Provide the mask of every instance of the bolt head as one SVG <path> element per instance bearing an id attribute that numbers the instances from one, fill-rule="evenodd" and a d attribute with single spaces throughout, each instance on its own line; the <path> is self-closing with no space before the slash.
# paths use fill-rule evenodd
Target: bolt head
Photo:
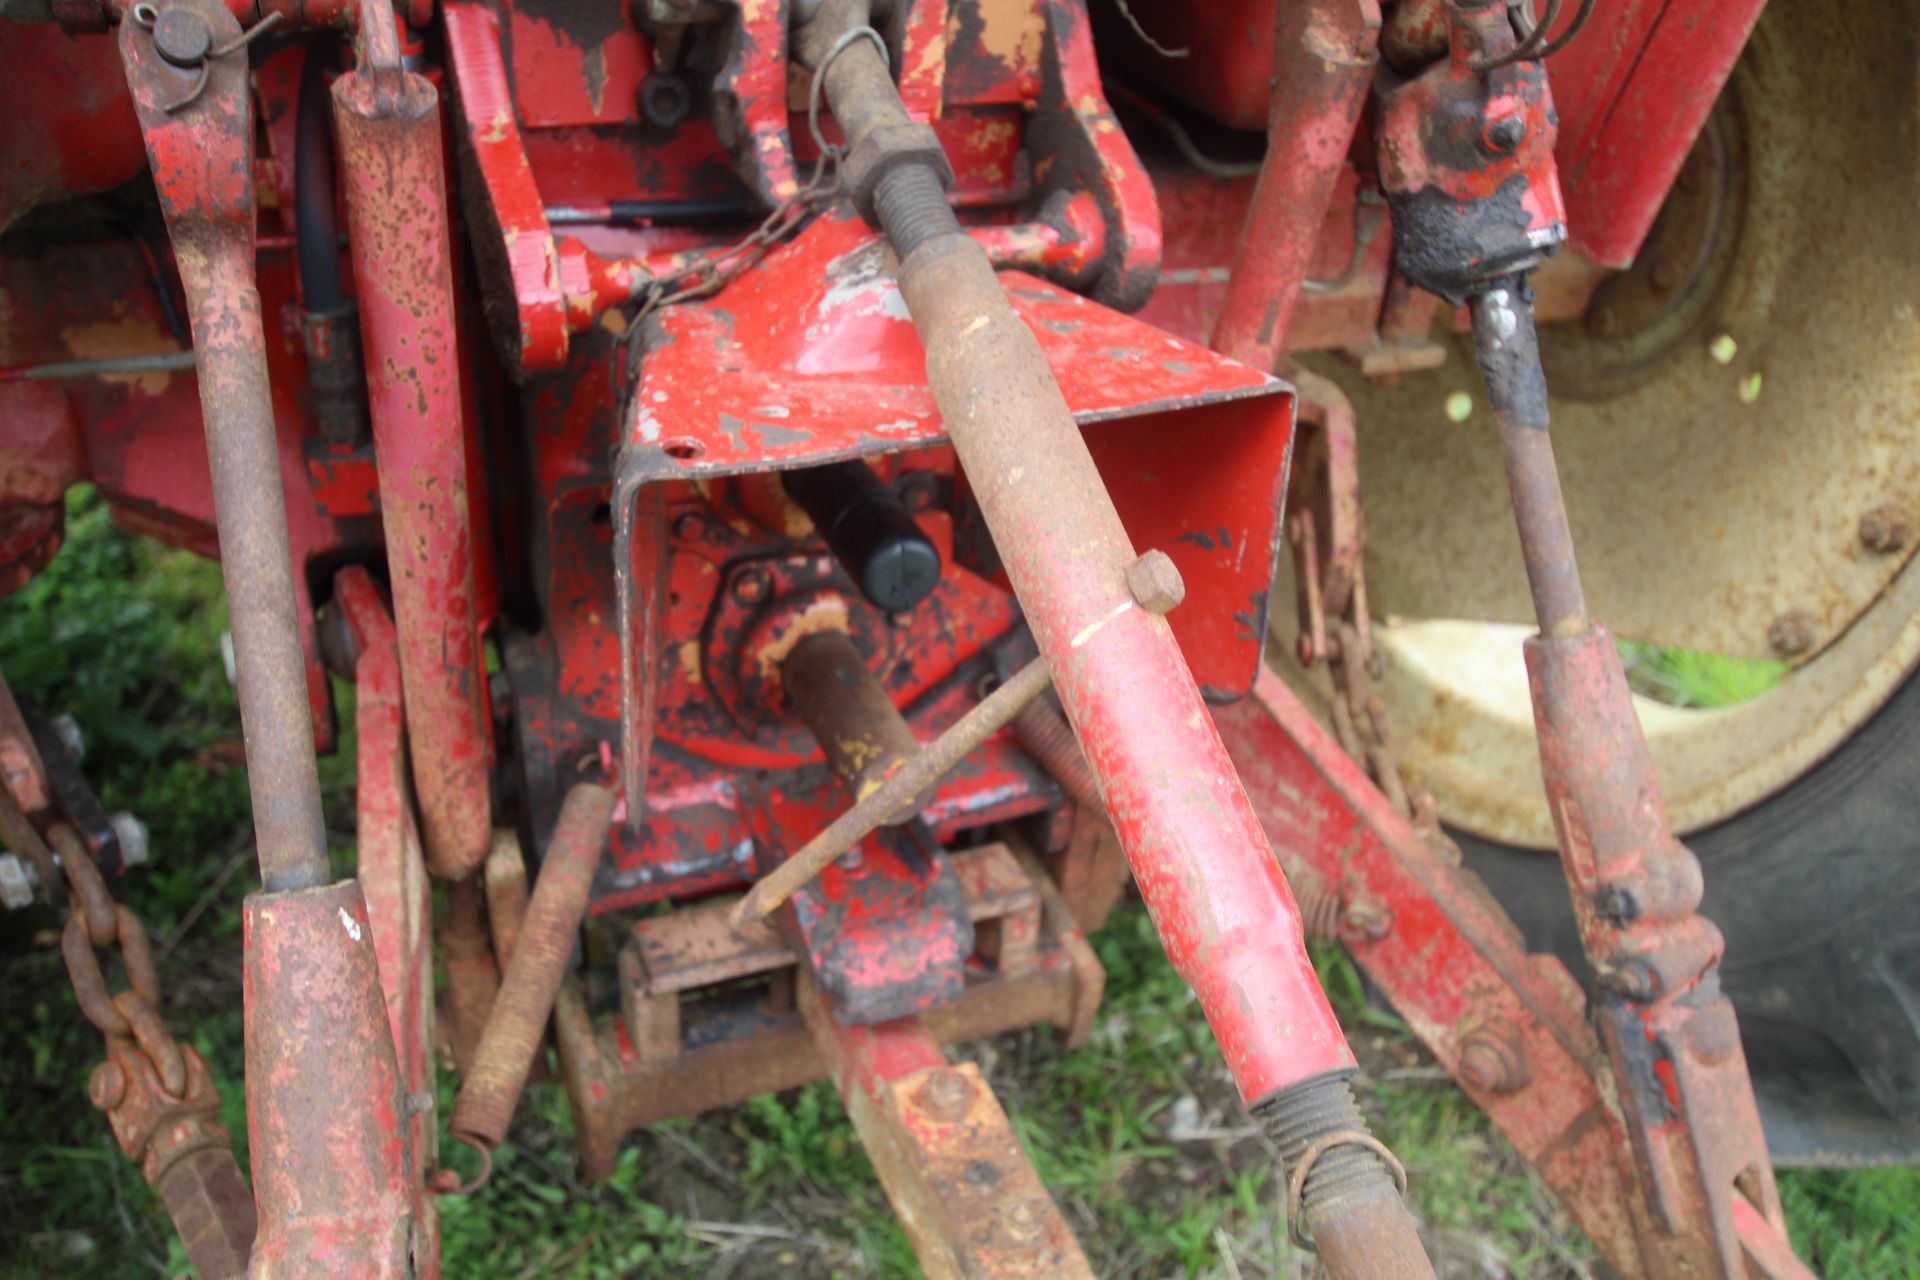
<path id="1" fill-rule="evenodd" d="M 126 1079 L 124 1071 L 117 1061 L 109 1060 L 96 1067 L 89 1081 L 89 1097 L 96 1108 L 105 1111 L 115 1109 L 125 1097 Z"/>
<path id="2" fill-rule="evenodd" d="M 1520 115 L 1509 115 L 1492 122 L 1486 127 L 1484 138 L 1488 149 L 1497 154 L 1508 154 L 1516 150 L 1526 137 L 1526 122 Z"/>
<path id="3" fill-rule="evenodd" d="M 1641 905 L 1637 896 L 1630 888 L 1622 885 L 1609 885 L 1600 889 L 1596 906 L 1603 917 L 1616 925 L 1625 925 L 1637 919 L 1641 913 Z"/>
<path id="4" fill-rule="evenodd" d="M 769 583 L 764 571 L 755 569 L 744 572 L 735 578 L 732 587 L 732 594 L 737 601 L 748 604 L 755 603 L 765 598 L 769 589 Z"/>
<path id="5" fill-rule="evenodd" d="M 1357 901 L 1347 906 L 1340 916 L 1337 931 L 1339 938 L 1350 945 L 1378 941 L 1392 932 L 1393 916 L 1387 909 L 1362 901 Z"/>
<path id="6" fill-rule="evenodd" d="M 1624 961 L 1604 974 L 1601 980 L 1602 984 L 1616 993 L 1636 1002 L 1644 1002 L 1652 1000 L 1658 992 L 1658 981 L 1650 965 L 1642 959 L 1635 958 Z"/>
<path id="7" fill-rule="evenodd" d="M 921 1109 L 939 1119 L 950 1121 L 958 1119 L 965 1114 L 971 1099 L 972 1087 L 961 1072 L 949 1067 L 937 1069 L 931 1073 L 915 1093 L 915 1100 Z"/>
<path id="8" fill-rule="evenodd" d="M 167 62 L 180 67 L 197 67 L 206 60 L 213 48 L 213 34 L 204 17 L 194 10 L 176 5 L 161 11 L 154 24 L 153 33 L 155 48 Z"/>
<path id="9" fill-rule="evenodd" d="M 1468 1087 L 1485 1092 L 1504 1094 L 1515 1092 L 1530 1082 L 1530 1071 L 1526 1063 L 1524 1046 L 1511 1029 L 1497 1024 L 1469 1034 L 1462 1044 L 1457 1070 L 1460 1078 Z"/>
<path id="10" fill-rule="evenodd" d="M 1905 549 L 1913 541 L 1914 523 L 1911 513 L 1904 507 L 1895 503 L 1887 503 L 1876 507 L 1863 514 L 1859 523 L 1859 539 L 1867 550 L 1880 554 L 1887 554 Z"/>
<path id="11" fill-rule="evenodd" d="M 1126 578 L 1128 587 L 1135 600 L 1146 610 L 1157 615 L 1164 615 L 1180 604 L 1184 597 L 1184 584 L 1178 569 L 1164 551 L 1150 550 L 1135 561 L 1127 570 Z"/>
<path id="12" fill-rule="evenodd" d="M 1504 1074 L 1497 1049 L 1483 1039 L 1472 1038 L 1462 1046 L 1458 1068 L 1459 1077 L 1468 1087 L 1482 1091 L 1496 1091 Z"/>
<path id="13" fill-rule="evenodd" d="M 1042 1232 L 1042 1220 L 1030 1205 L 1021 1200 L 1010 1206 L 1001 1217 L 1008 1237 L 1021 1242 L 1031 1241 Z"/>
<path id="14" fill-rule="evenodd" d="M 1804 611 L 1792 610 L 1777 616 L 1769 627 L 1768 638 L 1771 646 L 1780 656 L 1791 657 L 1805 653 L 1813 648 L 1818 638 L 1817 625 L 1812 616 Z"/>

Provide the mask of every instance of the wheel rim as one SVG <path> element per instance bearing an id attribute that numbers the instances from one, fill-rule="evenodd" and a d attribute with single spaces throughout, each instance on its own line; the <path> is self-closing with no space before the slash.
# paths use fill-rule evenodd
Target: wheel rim
<path id="1" fill-rule="evenodd" d="M 1832 750 L 1880 706 L 1920 658 L 1920 571 L 1909 570 L 1913 538 L 1887 549 L 1888 513 L 1920 514 L 1920 325 L 1912 221 L 1916 200 L 1915 57 L 1907 4 L 1770 7 L 1636 268 L 1599 286 L 1585 319 L 1543 329 L 1561 468 L 1590 601 L 1621 637 L 1795 665 L 1776 690 L 1733 709 L 1693 712 L 1642 701 L 1642 718 L 1676 828 L 1706 827 L 1775 792 Z M 1491 424 L 1482 408 L 1457 425 L 1442 410 L 1452 392 L 1481 394 L 1469 346 L 1454 339 L 1445 368 L 1378 388 L 1328 364 L 1356 402 L 1369 532 L 1367 572 L 1387 673 L 1381 686 L 1410 784 L 1433 791 L 1444 819 L 1487 839 L 1550 848 L 1554 836 L 1541 790 L 1521 648 L 1531 613 Z M 1282 657 L 1282 673 L 1311 698 L 1316 682 Z M 1278 610 L 1276 636 L 1291 641 L 1291 610 Z"/>

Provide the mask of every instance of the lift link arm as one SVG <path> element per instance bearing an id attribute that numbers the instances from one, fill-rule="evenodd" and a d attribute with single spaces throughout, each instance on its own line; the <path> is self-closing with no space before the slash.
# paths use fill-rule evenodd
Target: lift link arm
<path id="1" fill-rule="evenodd" d="M 1777 1270 L 1743 1250 L 1739 1219 L 1756 1211 L 1784 1242 L 1783 1220 L 1731 1004 L 1718 989 L 1721 934 L 1697 910 L 1703 885 L 1698 861 L 1672 834 L 1622 668 L 1609 633 L 1589 617 L 1551 446 L 1547 393 L 1526 277 L 1566 236 L 1554 151 L 1555 121 L 1544 69 L 1532 53 L 1520 53 L 1502 0 L 1452 0 L 1444 59 L 1407 78 L 1383 76 L 1379 96 L 1380 173 L 1394 218 L 1396 267 L 1414 284 L 1470 309 L 1475 347 L 1494 414 L 1539 631 L 1525 646 L 1543 774 L 1584 950 L 1596 981 L 1592 1006 L 1643 1200 L 1633 1215 L 1640 1273 L 1648 1277 L 1745 1277 L 1750 1259 L 1768 1275 Z"/>
<path id="2" fill-rule="evenodd" d="M 249 780 L 264 890 L 246 898 L 243 919 L 246 1081 L 253 1186 L 260 1227 L 247 1269 L 255 1277 L 326 1273 L 382 1277 L 410 1275 L 411 1213 L 406 1184 L 402 1089 L 378 974 L 367 907 L 358 880 L 332 881 L 325 838 L 262 317 L 255 268 L 254 126 L 240 24 L 218 0 L 164 0 L 146 21 L 123 22 L 118 43 L 188 303 L 232 629 Z"/>
<path id="3" fill-rule="evenodd" d="M 1176 969 L 1194 986 L 1245 1100 L 1268 1118 L 1289 1156 L 1304 1164 L 1303 1213 L 1332 1275 L 1377 1277 L 1432 1276 L 1412 1224 L 1345 1085 L 1354 1061 L 1306 959 L 1299 913 L 1166 621 L 1133 600 L 1125 579 L 1136 554 L 1034 337 L 1015 316 L 981 247 L 964 234 L 943 196 L 950 174 L 931 129 L 910 119 L 879 53 L 868 40 L 848 38 L 871 17 L 865 0 L 826 0 L 795 29 L 793 46 L 801 63 L 820 70 L 833 113 L 849 143 L 843 175 L 858 210 L 883 228 L 898 255 L 900 287 L 928 355 L 928 381 L 1067 713 L 1083 744 L 1141 891 Z"/>

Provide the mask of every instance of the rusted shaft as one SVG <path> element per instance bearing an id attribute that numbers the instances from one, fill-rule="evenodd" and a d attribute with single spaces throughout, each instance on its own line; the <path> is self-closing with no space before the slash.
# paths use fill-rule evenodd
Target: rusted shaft
<path id="1" fill-rule="evenodd" d="M 1335 1072 L 1291 1086 L 1255 1109 L 1266 1123 L 1288 1177 L 1289 1229 L 1296 1242 L 1316 1249 L 1328 1275 L 1346 1280 L 1432 1280 L 1434 1273 L 1401 1198 L 1404 1170 L 1370 1134 L 1348 1086 L 1349 1072 Z"/>
<path id="2" fill-rule="evenodd" d="M 1475 346 L 1496 422 L 1526 570 L 1541 634 L 1554 639 L 1580 634 L 1590 626 L 1567 514 L 1552 449 L 1546 388 L 1531 305 L 1518 279 L 1496 286 L 1470 300 Z"/>
<path id="3" fill-rule="evenodd" d="M 612 791 L 583 782 L 570 789 L 557 824 L 470 1072 L 463 1084 L 450 1121 L 451 1133 L 490 1150 L 504 1139 L 552 1010 L 585 910 L 595 870 L 605 845 L 614 802 Z"/>
<path id="4" fill-rule="evenodd" d="M 188 304 L 215 504 L 224 585 L 227 594 L 251 800 L 263 881 L 270 891 L 313 887 L 330 879 L 276 432 L 266 364 L 266 342 L 254 272 L 254 139 L 245 55 L 227 55 L 209 65 L 205 89 L 186 108 L 172 109 L 195 77 L 161 58 L 151 33 L 136 22 L 121 24 L 120 45 Z M 215 48 L 237 41 L 240 29 L 230 13 L 213 0 L 175 0 L 205 26 Z"/>
<path id="5" fill-rule="evenodd" d="M 1070 725 L 1047 698 L 1036 698 L 1017 715 L 1012 726 L 1016 737 L 1023 749 L 1036 758 L 1078 805 L 1104 814 L 1104 802 L 1099 794 L 1098 785 Z"/>
<path id="6" fill-rule="evenodd" d="M 863 800 L 920 753 L 920 742 L 849 636 L 841 631 L 823 631 L 800 641 L 780 666 L 785 693 L 818 742 L 833 770 L 847 785 L 855 800 Z M 937 778 L 932 778 L 882 819 L 885 826 L 909 822 L 930 800 Z"/>
<path id="7" fill-rule="evenodd" d="M 799 888 L 879 826 L 903 804 L 942 777 L 1048 687 L 1051 678 L 1045 661 L 1037 658 L 975 706 L 958 721 L 778 867 L 757 882 L 729 916 L 735 927 L 767 916 Z"/>
<path id="8" fill-rule="evenodd" d="M 405 1105 L 393 1038 L 379 981 L 372 926 L 358 883 L 346 881 L 322 888 L 250 895 L 245 904 L 245 1053 L 251 1166 L 260 1227 L 248 1273 L 257 1280 L 290 1276 L 409 1277 L 412 1216 L 404 1135 Z"/>
<path id="9" fill-rule="evenodd" d="M 434 87 L 416 72 L 363 66 L 336 81 L 333 94 L 381 495 L 381 509 L 399 640 L 409 753 L 429 868 L 442 877 L 464 879 L 487 854 L 490 838 L 485 680 L 476 630 L 464 421 L 459 387 L 439 101 Z"/>
<path id="10" fill-rule="evenodd" d="M 1311 269 L 1335 183 L 1343 169 L 1376 63 L 1381 18 L 1378 0 L 1292 0 L 1275 6 L 1274 76 L 1269 110 L 1268 145 L 1211 345 L 1218 351 L 1267 371 L 1285 349 L 1287 327 L 1304 279 Z"/>

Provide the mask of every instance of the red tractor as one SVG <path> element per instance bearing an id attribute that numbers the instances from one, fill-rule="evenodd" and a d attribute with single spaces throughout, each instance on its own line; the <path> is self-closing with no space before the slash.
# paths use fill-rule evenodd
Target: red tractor
<path id="1" fill-rule="evenodd" d="M 1354 1059 L 1306 958 L 1303 933 L 1336 938 L 1625 1277 L 1793 1277 L 1772 1160 L 1920 1151 L 1920 935 L 1910 861 L 1920 783 L 1915 450 L 1914 17 L 1896 0 L 1846 6 L 1659 0 L 722 0 L 2 0 L 0 38 L 17 103 L 0 155 L 0 585 L 19 587 L 59 551 L 65 490 L 90 481 L 122 525 L 222 560 L 262 884 L 244 908 L 248 1187 L 204 1063 L 166 1031 L 144 929 L 113 896 L 122 850 L 54 734 L 0 697 L 0 821 L 18 897 L 71 901 L 62 946 L 82 1009 L 107 1039 L 91 1095 L 168 1207 L 201 1275 L 437 1275 L 437 1197 L 475 1194 L 550 1035 L 590 1178 L 637 1126 L 831 1076 L 929 1275 L 1075 1275 L 1089 1267 L 980 1075 L 942 1045 L 1041 1022 L 1086 1037 L 1104 980 L 1087 940 L 1131 880 L 1282 1160 L 1293 1229 L 1335 1278 L 1432 1275 L 1401 1199 L 1406 1174 L 1350 1095 Z M 1724 712 L 1636 704 L 1601 614 L 1637 642 L 1793 665 L 1778 691 Z M 356 684 L 358 874 L 329 871 L 315 761 L 339 735 L 328 672 Z M 589 913 L 621 930 L 615 958 L 577 946 Z M 434 1114 L 439 1051 L 458 1064 L 458 1104 Z M 110 994 L 99 956 L 118 951 L 131 988 Z"/>

